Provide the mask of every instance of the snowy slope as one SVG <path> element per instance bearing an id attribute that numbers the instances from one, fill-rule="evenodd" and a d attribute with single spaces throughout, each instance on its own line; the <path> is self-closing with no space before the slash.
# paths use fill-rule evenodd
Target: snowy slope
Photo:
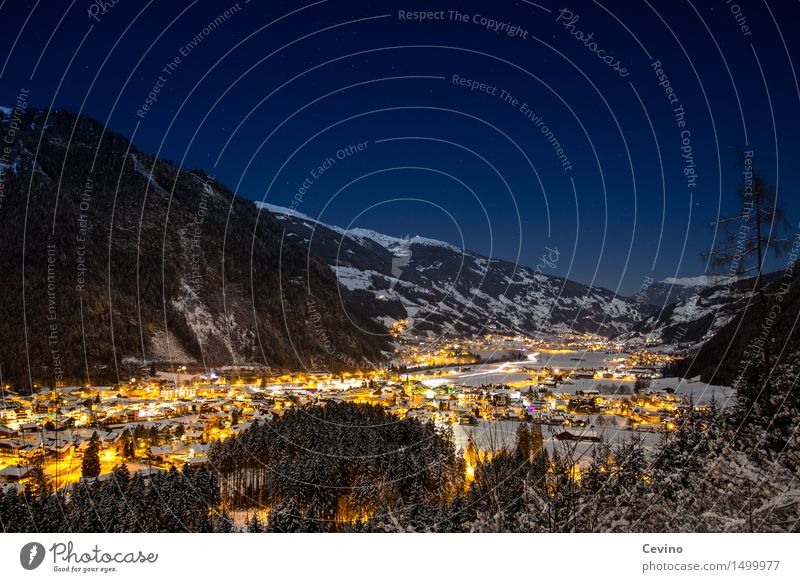
<path id="1" fill-rule="evenodd" d="M 497 330 L 530 333 L 541 331 L 575 331 L 614 335 L 628 330 L 641 317 L 650 315 L 654 310 L 602 288 L 592 288 L 561 278 L 534 272 L 534 269 L 488 258 L 445 242 L 421 237 L 399 238 L 364 229 L 347 230 L 320 223 L 300 212 L 262 203 L 260 208 L 274 214 L 293 242 L 311 244 L 312 252 L 330 265 L 351 301 L 376 321 L 388 326 L 406 319 L 407 331 L 418 334 L 471 334 Z"/>
<path id="2" fill-rule="evenodd" d="M 753 301 L 754 278 L 728 278 L 708 276 L 668 280 L 660 282 L 672 286 L 670 293 L 681 298 L 665 306 L 633 328 L 630 333 L 624 334 L 622 338 L 647 337 L 650 341 L 671 344 L 677 346 L 697 343 L 709 339 L 744 311 Z M 766 284 L 777 275 L 768 274 L 763 277 Z"/>
<path id="3" fill-rule="evenodd" d="M 728 278 L 717 275 L 702 275 L 691 277 L 669 277 L 651 284 L 641 292 L 642 299 L 649 304 L 662 308 L 668 305 L 682 301 L 707 288 L 733 282 L 737 279 Z"/>

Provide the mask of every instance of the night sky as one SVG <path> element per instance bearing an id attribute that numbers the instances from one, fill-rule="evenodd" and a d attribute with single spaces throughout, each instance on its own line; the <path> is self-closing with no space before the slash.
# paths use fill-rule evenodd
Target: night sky
<path id="1" fill-rule="evenodd" d="M 295 209 L 327 223 L 442 239 L 491 256 L 536 266 L 547 247 L 559 249 L 559 261 L 543 271 L 633 294 L 646 277 L 693 276 L 706 270 L 701 254 L 713 244 L 715 217 L 736 211 L 734 192 L 740 179 L 735 148 L 754 150 L 759 168 L 775 183 L 794 230 L 800 217 L 798 146 L 800 101 L 797 76 L 800 6 L 797 2 L 667 0 L 634 2 L 397 2 L 151 1 L 110 3 L 0 1 L 0 105 L 13 105 L 17 93 L 26 88 L 31 107 L 75 110 L 95 118 L 134 141 L 136 146 L 189 169 L 201 168 L 245 197 Z M 783 259 L 771 259 L 770 269 L 781 268 Z M 157 101 L 147 100 L 157 86 Z M 302 200 L 295 196 L 305 182 Z"/>

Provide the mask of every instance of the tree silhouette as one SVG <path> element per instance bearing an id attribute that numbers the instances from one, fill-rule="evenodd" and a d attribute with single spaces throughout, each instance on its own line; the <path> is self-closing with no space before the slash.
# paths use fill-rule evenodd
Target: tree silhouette
<path id="1" fill-rule="evenodd" d="M 100 442 L 97 432 L 94 432 L 85 451 L 82 463 L 82 476 L 86 478 L 94 478 L 99 476 L 101 471 L 101 467 L 99 455 L 100 449 Z"/>
<path id="2" fill-rule="evenodd" d="M 742 173 L 743 179 L 736 192 L 739 209 L 737 214 L 718 218 L 713 224 L 721 230 L 720 244 L 705 254 L 710 264 L 716 270 L 726 269 L 729 277 L 751 275 L 756 277 L 755 293 L 761 294 L 763 288 L 762 273 L 765 259 L 770 252 L 780 255 L 790 248 L 790 241 L 782 236 L 789 224 L 778 202 L 776 189 L 770 184 L 765 176 L 757 169 L 752 151 L 740 151 L 738 165 Z"/>

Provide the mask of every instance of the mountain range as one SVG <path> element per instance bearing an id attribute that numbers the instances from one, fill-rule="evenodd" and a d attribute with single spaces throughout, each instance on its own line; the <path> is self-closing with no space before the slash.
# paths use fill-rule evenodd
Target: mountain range
<path id="1" fill-rule="evenodd" d="M 529 267 L 498 259 L 490 259 L 475 252 L 457 247 L 445 242 L 422 237 L 398 238 L 360 228 L 346 230 L 320 222 L 295 210 L 261 203 L 260 207 L 274 215 L 285 230 L 286 236 L 328 265 L 338 278 L 346 304 L 358 306 L 358 312 L 388 327 L 398 327 L 409 333 L 434 337 L 444 335 L 461 336 L 479 334 L 498 330 L 528 334 L 568 331 L 613 336 L 628 330 L 642 319 L 655 313 L 656 308 L 600 287 L 591 287 Z"/>
<path id="2" fill-rule="evenodd" d="M 670 279 L 654 283 L 632 298 L 607 289 L 585 285 L 545 272 L 420 236 L 399 238 L 364 229 L 344 229 L 318 221 L 298 211 L 243 199 L 200 170 L 187 170 L 143 152 L 98 122 L 67 111 L 31 110 L 20 113 L 0 107 L 0 136 L 8 145 L 0 171 L 0 220 L 0 266 L 4 274 L 4 299 L 0 304 L 0 370 L 4 381 L 17 385 L 114 382 L 153 362 L 294 369 L 342 369 L 384 362 L 397 335 L 433 338 L 471 336 L 497 331 L 534 335 L 564 332 L 592 333 L 629 342 L 650 341 L 686 348 L 724 332 L 746 308 L 753 289 L 749 280 L 725 282 L 713 277 Z"/>
<path id="3" fill-rule="evenodd" d="M 201 171 L 186 170 L 137 150 L 128 140 L 95 121 L 66 111 L 30 110 L 21 113 L 0 112 L 0 138 L 8 144 L 2 176 L 0 267 L 4 275 L 3 300 L 0 304 L 0 363 L 4 381 L 17 385 L 114 382 L 153 362 L 181 363 L 192 362 L 214 366 L 258 365 L 264 367 L 342 369 L 380 360 L 390 344 L 382 329 L 368 319 L 340 309 L 339 285 L 330 269 L 284 237 L 276 220 Z"/>

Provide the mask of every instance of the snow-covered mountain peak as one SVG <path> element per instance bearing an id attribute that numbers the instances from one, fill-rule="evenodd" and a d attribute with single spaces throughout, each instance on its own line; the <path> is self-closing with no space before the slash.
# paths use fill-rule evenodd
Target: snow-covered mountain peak
<path id="1" fill-rule="evenodd" d="M 700 276 L 688 277 L 668 277 L 659 282 L 666 285 L 670 285 L 682 287 L 706 287 L 720 284 L 726 280 L 730 280 L 730 277 L 719 275 L 698 275 Z"/>
<path id="2" fill-rule="evenodd" d="M 305 220 L 312 222 L 318 222 L 314 219 L 296 210 L 289 208 L 260 201 L 255 202 L 257 208 L 267 211 L 279 217 L 283 215 L 293 216 Z"/>
<path id="3" fill-rule="evenodd" d="M 451 251 L 461 252 L 463 250 L 444 241 L 423 237 L 418 235 L 404 238 L 387 235 L 368 229 L 360 228 L 356 228 L 345 231 L 346 235 L 362 239 L 370 240 L 391 251 L 396 249 L 407 251 L 410 245 L 423 245 L 444 248 Z"/>
<path id="4" fill-rule="evenodd" d="M 270 205 L 260 207 L 274 214 L 293 241 L 310 246 L 313 253 L 329 265 L 341 284 L 349 301 L 387 328 L 401 323 L 405 333 L 436 335 L 442 334 L 467 335 L 496 331 L 531 333 L 555 330 L 585 332 L 614 335 L 627 330 L 639 319 L 649 316 L 652 309 L 606 289 L 589 287 L 504 260 L 491 259 L 442 241 L 419 236 L 397 237 L 362 228 L 345 229 L 323 224 L 296 211 Z"/>
<path id="5" fill-rule="evenodd" d="M 444 241 L 424 237 L 417 235 L 410 237 L 396 237 L 365 228 L 354 228 L 346 229 L 321 222 L 317 219 L 311 217 L 296 210 L 263 202 L 256 202 L 257 207 L 272 213 L 279 219 L 283 216 L 290 216 L 307 222 L 311 225 L 323 226 L 345 236 L 363 241 L 367 240 L 375 243 L 398 256 L 406 256 L 410 245 L 424 245 L 434 247 L 440 247 L 451 251 L 462 252 L 462 249 Z"/>

